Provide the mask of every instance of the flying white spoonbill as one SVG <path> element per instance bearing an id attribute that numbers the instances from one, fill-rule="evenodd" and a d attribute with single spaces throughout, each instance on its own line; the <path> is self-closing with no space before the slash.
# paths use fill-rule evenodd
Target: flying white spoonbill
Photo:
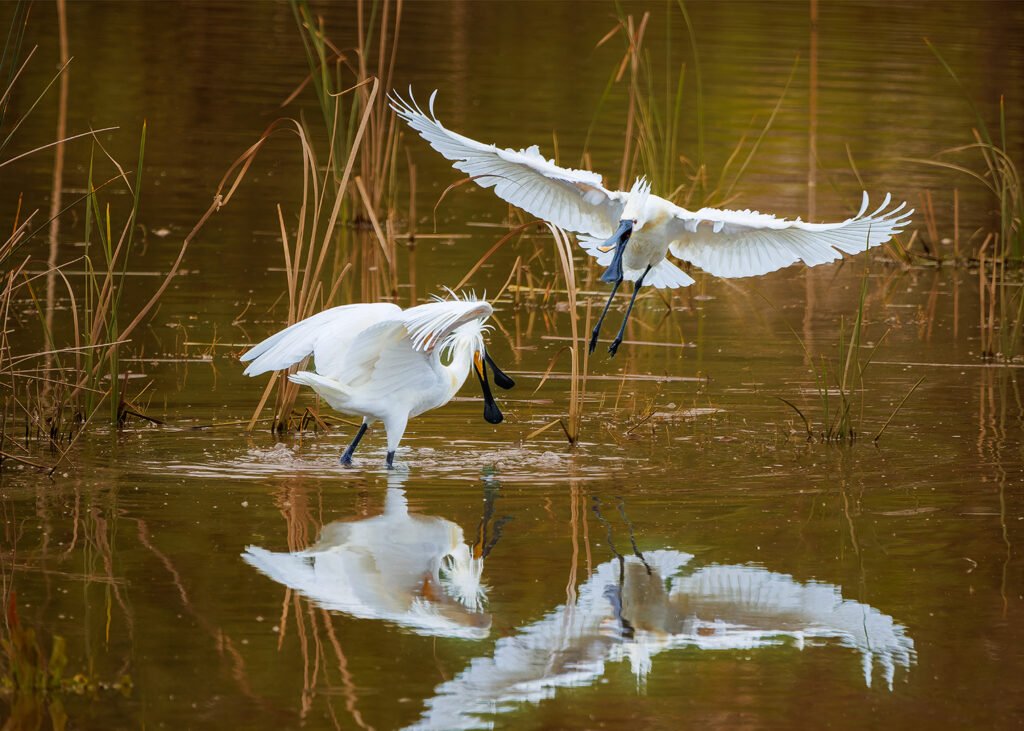
<path id="1" fill-rule="evenodd" d="M 463 385 L 472 367 L 480 382 L 485 403 L 484 418 L 495 425 L 504 419 L 491 393 L 487 365 L 493 369 L 495 384 L 508 390 L 515 383 L 497 367 L 487 353 L 483 337 L 485 323 L 494 311 L 489 303 L 468 296 L 464 299 L 441 299 L 404 310 L 392 303 L 354 304 L 332 308 L 297 323 L 259 343 L 241 356 L 242 362 L 251 361 L 244 373 L 251 376 L 292 366 L 312 354 L 316 371 L 300 371 L 289 376 L 290 381 L 309 386 L 336 411 L 364 418 L 358 432 L 340 459 L 342 464 L 351 464 L 352 456 L 368 427 L 377 421 L 383 422 L 387 437 L 387 467 L 392 468 L 395 454 L 410 418 L 448 403 Z M 441 361 L 444 352 L 451 354 L 447 365 Z"/>
<path id="2" fill-rule="evenodd" d="M 868 197 L 865 191 L 859 214 L 839 223 L 812 223 L 792 221 L 757 212 L 707 208 L 690 211 L 652 193 L 644 177 L 637 180 L 629 192 L 606 190 L 601 175 L 585 170 L 563 168 L 544 158 L 536 145 L 522 150 L 504 149 L 476 141 L 444 127 L 433 112 L 436 90 L 430 95 L 429 115 L 418 106 L 410 91 L 409 101 L 392 92 L 391 107 L 428 143 L 483 188 L 492 188 L 497 196 L 535 216 L 579 234 L 581 245 L 607 269 L 600 278 L 614 287 L 591 336 L 590 351 L 595 349 L 603 319 L 623 279 L 634 281 L 634 290 L 620 329 L 608 350 L 614 356 L 623 338 L 626 323 L 640 287 L 672 288 L 687 286 L 696 281 L 665 257 L 669 253 L 714 275 L 727 278 L 762 275 L 803 260 L 809 267 L 828 263 L 884 243 L 906 226 L 913 209 L 904 211 L 905 203 L 888 210 L 891 196 L 887 194 L 881 206 L 867 216 Z"/>

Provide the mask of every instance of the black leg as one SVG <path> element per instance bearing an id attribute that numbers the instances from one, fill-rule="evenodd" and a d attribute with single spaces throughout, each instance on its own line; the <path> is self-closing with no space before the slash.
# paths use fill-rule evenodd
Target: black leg
<path id="1" fill-rule="evenodd" d="M 607 350 L 613 358 L 620 344 L 621 344 L 628 319 L 632 310 L 638 293 L 643 284 L 643 280 L 652 267 L 648 266 L 644 272 L 634 284 L 633 292 L 626 312 L 619 330 L 615 338 Z"/>
<path id="2" fill-rule="evenodd" d="M 395 455 L 395 451 L 387 451 L 386 464 L 388 469 L 393 469 L 393 463 Z"/>
<path id="3" fill-rule="evenodd" d="M 350 465 L 352 461 L 352 457 L 361 439 L 367 430 L 369 425 L 364 420 L 353 440 L 340 458 L 340 463 L 343 465 Z"/>
<path id="4" fill-rule="evenodd" d="M 618 279 L 613 285 L 612 290 L 599 319 L 593 330 L 589 345 L 589 353 L 593 353 L 596 347 L 601 328 L 606 315 L 621 283 L 623 279 Z"/>

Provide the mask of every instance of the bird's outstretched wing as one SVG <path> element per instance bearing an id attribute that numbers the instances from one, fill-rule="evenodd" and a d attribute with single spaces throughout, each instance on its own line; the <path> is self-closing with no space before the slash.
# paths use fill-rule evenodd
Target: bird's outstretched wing
<path id="1" fill-rule="evenodd" d="M 868 197 L 865 191 L 861 208 L 857 215 L 839 223 L 809 223 L 798 220 L 792 221 L 757 212 L 704 208 L 694 212 L 676 206 L 669 228 L 671 254 L 716 276 L 728 278 L 762 275 L 802 260 L 810 267 L 842 258 L 843 254 L 855 254 L 883 243 L 902 230 L 909 222 L 913 209 L 905 211 L 906 202 L 886 211 L 892 198 L 888 193 L 880 207 L 866 216 Z"/>
<path id="2" fill-rule="evenodd" d="M 333 377 L 350 390 L 358 389 L 361 397 L 368 399 L 387 399 L 403 389 L 420 388 L 432 378 L 436 364 L 433 356 L 442 349 L 456 329 L 474 320 L 480 320 L 480 325 L 493 311 L 488 302 L 453 299 L 429 303 L 408 309 L 359 333 L 349 348 L 343 367 Z"/>
<path id="3" fill-rule="evenodd" d="M 299 322 L 271 336 L 244 353 L 239 359 L 244 362 L 252 361 L 244 371 L 245 375 L 254 376 L 269 371 L 287 368 L 313 353 L 318 372 L 324 375 L 332 375 L 333 370 L 357 335 L 367 328 L 385 319 L 402 315 L 402 308 L 390 303 L 370 303 L 340 306 L 324 311 Z"/>
<path id="4" fill-rule="evenodd" d="M 504 149 L 481 143 L 445 128 L 435 116 L 433 108 L 437 91 L 432 92 L 429 103 L 429 115 L 418 106 L 410 91 L 408 102 L 396 93 L 390 95 L 391 108 L 426 140 L 435 150 L 454 163 L 454 167 L 472 177 L 475 183 L 484 188 L 492 188 L 497 196 L 531 214 L 565 229 L 606 238 L 614 232 L 625 203 L 625 194 L 605 190 L 601 175 L 589 171 L 563 168 L 544 158 L 536 145 L 523 150 Z"/>

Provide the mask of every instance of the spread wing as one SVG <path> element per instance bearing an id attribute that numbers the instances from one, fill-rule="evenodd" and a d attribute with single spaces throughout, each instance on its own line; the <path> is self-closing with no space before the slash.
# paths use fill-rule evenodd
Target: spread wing
<path id="1" fill-rule="evenodd" d="M 455 168 L 468 174 L 482 188 L 492 188 L 497 196 L 531 214 L 565 229 L 606 238 L 614 232 L 625 204 L 626 194 L 605 190 L 601 176 L 590 171 L 562 168 L 542 156 L 537 146 L 518 151 L 481 143 L 445 128 L 433 113 L 436 90 L 430 95 L 429 116 L 417 104 L 411 93 L 408 101 L 394 93 L 390 97 L 392 109 L 437 151 L 453 162 Z"/>
<path id="2" fill-rule="evenodd" d="M 330 376 L 358 333 L 386 318 L 400 315 L 402 311 L 397 305 L 385 303 L 341 305 L 325 311 L 301 321 L 259 343 L 240 357 L 243 362 L 252 361 L 244 371 L 245 375 L 254 376 L 268 371 L 288 368 L 312 353 L 315 357 L 318 373 Z"/>
<path id="3" fill-rule="evenodd" d="M 455 330 L 473 321 L 478 321 L 480 328 L 493 311 L 490 305 L 483 301 L 447 300 L 433 302 L 408 309 L 397 316 L 378 323 L 358 334 L 348 351 L 343 368 L 331 376 L 349 389 L 359 388 L 360 397 L 372 400 L 387 399 L 396 392 L 416 384 L 429 383 L 440 363 L 440 352 L 449 341 Z"/>
<path id="4" fill-rule="evenodd" d="M 892 197 L 887 194 L 881 206 L 867 216 L 868 197 L 865 191 L 861 208 L 857 215 L 839 223 L 807 223 L 800 220 L 791 221 L 755 212 L 704 208 L 694 212 L 678 207 L 674 210 L 674 220 L 670 221 L 671 253 L 678 258 L 692 263 L 714 275 L 727 278 L 761 275 L 801 261 L 811 267 L 841 259 L 843 254 L 855 254 L 886 242 L 909 223 L 913 209 L 905 211 L 906 202 L 886 211 Z"/>

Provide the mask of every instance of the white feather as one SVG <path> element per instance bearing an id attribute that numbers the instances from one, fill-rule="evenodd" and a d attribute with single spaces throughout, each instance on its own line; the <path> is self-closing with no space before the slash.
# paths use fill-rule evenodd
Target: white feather
<path id="1" fill-rule="evenodd" d="M 562 228 L 582 234 L 581 243 L 603 266 L 611 263 L 613 251 L 597 252 L 622 221 L 633 222 L 631 236 L 623 252 L 624 277 L 635 281 L 648 266 L 653 267 L 644 285 L 668 287 L 691 285 L 693 278 L 671 265 L 663 264 L 667 252 L 720 277 L 740 277 L 764 274 L 800 261 L 812 266 L 828 263 L 882 244 L 909 225 L 912 210 L 904 211 L 905 203 L 888 210 L 890 195 L 875 212 L 867 214 L 867 193 L 857 216 L 838 223 L 809 223 L 787 220 L 749 210 L 740 211 L 706 208 L 691 212 L 653 194 L 645 178 L 638 178 L 629 192 L 605 190 L 601 176 L 590 171 L 561 168 L 543 157 L 535 145 L 518 151 L 481 143 L 445 128 L 432 111 L 437 91 L 431 93 L 429 115 L 418 106 L 410 93 L 408 102 L 396 94 L 391 94 L 391 107 L 434 148 L 483 188 L 492 188 L 500 198 Z"/>
<path id="2" fill-rule="evenodd" d="M 914 643 L 902 625 L 870 605 L 844 598 L 837 586 L 814 582 L 799 583 L 789 576 L 756 567 L 740 565 L 692 568 L 692 555 L 672 550 L 659 550 L 600 564 L 577 590 L 574 604 L 559 606 L 542 617 L 498 639 L 491 654 L 472 659 L 463 670 L 436 687 L 434 696 L 426 701 L 424 715 L 408 729 L 464 729 L 496 726 L 495 714 L 515 710 L 520 703 L 538 703 L 555 695 L 560 687 L 592 685 L 604 674 L 606 662 L 628 660 L 642 685 L 657 654 L 676 647 L 690 648 L 689 661 L 694 661 L 698 650 L 751 650 L 791 642 L 801 648 L 807 638 L 820 642 L 831 641 L 860 653 L 865 682 L 870 686 L 873 667 L 880 664 L 890 689 L 897 667 L 909 668 L 916 658 Z"/>
<path id="3" fill-rule="evenodd" d="M 650 286 L 656 288 L 675 288 L 688 286 L 696 282 L 693 278 L 666 258 L 654 265 L 644 278 L 643 286 Z M 595 257 L 599 265 L 604 266 L 610 265 L 614 254 L 614 250 L 600 251 L 598 247 L 604 244 L 604 240 L 585 235 L 578 235 L 578 241 L 589 255 Z M 644 269 L 636 269 L 624 268 L 623 274 L 624 280 L 636 282 L 644 272 Z"/>
<path id="4" fill-rule="evenodd" d="M 472 365 L 472 351 L 483 350 L 483 325 L 493 312 L 490 303 L 470 297 L 439 300 L 405 310 L 391 304 L 364 304 L 339 307 L 314 315 L 264 340 L 242 356 L 243 361 L 253 361 L 244 372 L 252 376 L 270 370 L 287 368 L 313 353 L 315 369 L 291 374 L 290 381 L 310 387 L 339 412 L 363 417 L 367 424 L 382 420 L 387 431 L 389 452 L 395 452 L 410 418 L 447 403 L 463 384 Z M 451 349 L 451 363 L 441 364 L 442 352 Z"/>
<path id="5" fill-rule="evenodd" d="M 842 259 L 843 254 L 856 254 L 886 242 L 905 227 L 913 210 L 904 211 L 905 203 L 885 211 L 892 197 L 887 194 L 881 206 L 869 215 L 865 215 L 868 199 L 865 191 L 861 210 L 856 216 L 837 223 L 808 223 L 798 220 L 792 221 L 757 212 L 706 208 L 692 212 L 674 205 L 673 222 L 668 225 L 668 236 L 673 239 L 669 249 L 674 256 L 692 263 L 714 275 L 727 278 L 761 275 L 801 261 L 810 267 Z"/>
<path id="6" fill-rule="evenodd" d="M 397 305 L 386 303 L 342 305 L 319 313 L 297 323 L 271 336 L 250 349 L 239 358 L 244 362 L 252 361 L 243 374 L 253 376 L 269 371 L 288 368 L 313 353 L 317 361 L 325 365 L 336 360 L 337 355 L 347 349 L 360 332 L 382 320 L 399 315 L 403 311 Z M 329 371 L 318 367 L 318 372 L 324 375 L 330 375 Z"/>
<path id="7" fill-rule="evenodd" d="M 248 546 L 241 558 L 276 582 L 303 594 L 319 606 L 356 617 L 392 622 L 423 635 L 480 639 L 488 635 L 491 618 L 482 612 L 481 560 L 472 560 L 474 586 L 467 577 L 457 589 L 451 586 L 444 564 L 448 556 L 458 560 L 469 553 L 461 526 L 441 517 L 409 513 L 402 489 L 389 487 L 383 513 L 355 520 L 337 521 L 324 525 L 317 542 L 305 550 L 288 553 L 272 552 L 257 546 Z"/>
<path id="8" fill-rule="evenodd" d="M 408 102 L 396 93 L 390 95 L 391 108 L 426 140 L 437 151 L 449 160 L 455 161 L 454 167 L 472 177 L 476 184 L 484 188 L 492 188 L 498 197 L 536 216 L 566 229 L 606 237 L 613 233 L 628 196 L 606 190 L 601 176 L 589 171 L 563 168 L 544 158 L 535 145 L 523 150 L 504 149 L 481 143 L 445 128 L 432 111 L 437 91 L 431 93 L 428 116 L 416 103 L 410 91 Z"/>

